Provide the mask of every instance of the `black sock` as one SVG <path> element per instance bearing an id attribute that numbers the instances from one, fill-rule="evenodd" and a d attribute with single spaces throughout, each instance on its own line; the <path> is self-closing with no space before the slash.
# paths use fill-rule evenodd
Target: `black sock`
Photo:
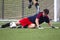
<path id="1" fill-rule="evenodd" d="M 39 3 L 36 3 L 35 5 L 36 9 L 38 5 L 39 7 Z"/>
<path id="2" fill-rule="evenodd" d="M 40 11 L 39 3 L 37 3 L 35 4 L 36 10 L 37 15 Z"/>
<path id="3" fill-rule="evenodd" d="M 10 26 L 10 23 L 5 23 L 7 24 L 3 24 L 1 28 L 4 28 Z"/>
<path id="4" fill-rule="evenodd" d="M 29 0 L 29 2 L 32 2 L 32 0 Z M 38 3 L 38 0 L 34 0 L 37 1 Z"/>

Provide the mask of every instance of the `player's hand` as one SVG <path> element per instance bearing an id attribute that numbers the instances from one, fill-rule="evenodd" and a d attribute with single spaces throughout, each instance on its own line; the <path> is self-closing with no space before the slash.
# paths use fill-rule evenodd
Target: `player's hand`
<path id="1" fill-rule="evenodd" d="M 41 25 L 37 25 L 37 28 L 41 27 L 39 26 Z"/>
<path id="2" fill-rule="evenodd" d="M 39 29 L 45 29 L 39 25 L 36 27 Z"/>

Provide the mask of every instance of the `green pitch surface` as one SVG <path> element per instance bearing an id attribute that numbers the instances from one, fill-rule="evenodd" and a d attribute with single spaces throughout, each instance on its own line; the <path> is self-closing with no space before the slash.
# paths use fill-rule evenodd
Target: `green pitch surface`
<path id="1" fill-rule="evenodd" d="M 0 28 L 0 40 L 60 40 L 60 29 L 51 29 L 53 28 L 49 29 L 20 29 L 14 28 L 16 29 L 4 28 L 5 29 Z M 52 25 L 57 26 L 59 26 L 60 28 L 60 23 L 55 23 Z M 45 23 L 41 25 L 44 27 L 44 26 L 47 27 L 48 27 Z"/>

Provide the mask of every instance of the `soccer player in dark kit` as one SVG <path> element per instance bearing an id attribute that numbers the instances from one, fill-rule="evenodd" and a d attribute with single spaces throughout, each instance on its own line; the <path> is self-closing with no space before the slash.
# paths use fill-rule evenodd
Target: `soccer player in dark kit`
<path id="1" fill-rule="evenodd" d="M 36 9 L 37 12 L 35 13 L 39 13 L 40 9 L 39 5 L 38 0 L 28 0 L 29 2 L 28 8 L 30 9 L 32 6 L 33 5 L 35 5 Z"/>
<path id="2" fill-rule="evenodd" d="M 37 7 L 38 6 L 39 6 L 38 0 L 27 0 L 29 1 L 29 5 L 28 8 L 31 8 L 33 4 Z"/>
<path id="3" fill-rule="evenodd" d="M 8 26 L 12 27 L 16 27 L 18 25 L 22 25 L 22 28 L 26 27 L 31 28 L 41 28 L 41 25 L 39 24 L 43 24 L 41 23 L 46 22 L 51 28 L 55 28 L 55 27 L 51 25 L 53 24 L 51 24 L 48 16 L 49 12 L 49 10 L 48 9 L 44 9 L 43 12 L 39 12 L 39 13 L 32 16 L 26 17 L 21 19 L 16 22 L 11 22 L 1 26 L 3 27 L 1 28 L 4 28 Z"/>

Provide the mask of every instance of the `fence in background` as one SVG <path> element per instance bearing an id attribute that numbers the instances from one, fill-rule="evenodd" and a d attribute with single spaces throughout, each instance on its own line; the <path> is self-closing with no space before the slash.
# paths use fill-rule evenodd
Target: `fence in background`
<path id="1" fill-rule="evenodd" d="M 28 0 L 0 0 L 0 19 L 19 19 L 23 17 L 25 17 L 33 15 L 36 13 L 36 9 L 34 5 L 33 5 L 31 9 L 28 9 Z M 54 0 L 39 0 L 40 10 L 41 11 L 46 8 L 48 8 L 50 10 L 50 14 L 49 15 L 52 20 L 54 16 L 53 17 L 54 13 Z"/>

